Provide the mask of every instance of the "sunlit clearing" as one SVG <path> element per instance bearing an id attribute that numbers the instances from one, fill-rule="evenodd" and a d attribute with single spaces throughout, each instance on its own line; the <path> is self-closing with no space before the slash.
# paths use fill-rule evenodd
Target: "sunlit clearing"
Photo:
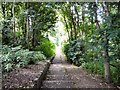
<path id="1" fill-rule="evenodd" d="M 60 19 L 63 17 L 59 14 L 58 15 L 58 20 L 55 25 L 55 29 L 54 27 L 56 33 L 55 37 L 49 37 L 52 42 L 55 43 L 56 47 L 56 55 L 59 59 L 61 55 L 62 57 L 62 49 L 61 51 L 63 43 L 68 39 L 68 36 L 65 30 L 65 26 L 64 25 L 61 21 Z"/>
<path id="2" fill-rule="evenodd" d="M 58 46 L 56 48 L 56 58 L 60 60 L 61 52 L 61 48 L 62 47 Z"/>
<path id="3" fill-rule="evenodd" d="M 67 36 L 66 32 L 64 30 L 64 26 L 62 22 L 58 21 L 56 24 L 56 33 L 57 31 L 56 36 L 56 53 L 57 57 L 61 58 L 59 57 L 62 56 L 62 49 L 61 51 L 62 47 L 62 43 L 63 44 L 65 40 L 67 40 L 68 37 Z"/>

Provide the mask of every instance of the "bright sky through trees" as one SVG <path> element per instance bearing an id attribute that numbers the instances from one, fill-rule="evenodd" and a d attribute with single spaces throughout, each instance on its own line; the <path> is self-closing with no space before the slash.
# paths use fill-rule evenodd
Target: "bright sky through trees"
<path id="1" fill-rule="evenodd" d="M 60 13 L 59 15 L 58 13 L 58 20 L 55 25 L 55 29 L 54 27 L 56 34 L 56 36 L 55 37 L 49 36 L 49 39 L 56 44 L 61 47 L 62 43 L 68 39 L 68 36 L 66 32 L 65 33 L 65 28 L 63 23 L 60 21 L 61 17 Z M 57 48 L 57 47 L 56 46 L 56 48 Z"/>

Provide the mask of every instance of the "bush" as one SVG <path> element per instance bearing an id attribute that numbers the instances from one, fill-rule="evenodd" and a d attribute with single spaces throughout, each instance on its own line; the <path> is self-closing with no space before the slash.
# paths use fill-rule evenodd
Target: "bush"
<path id="1" fill-rule="evenodd" d="M 8 72 L 12 70 L 12 69 L 18 67 L 16 68 L 23 67 L 29 64 L 33 64 L 38 61 L 46 59 L 46 57 L 39 51 L 29 51 L 28 49 L 24 50 L 19 47 L 11 48 L 7 46 L 3 46 L 2 50 L 1 48 L 2 52 L 3 52 L 1 57 L 0 57 L 2 61 L 2 68 L 3 72 Z"/>
<path id="2" fill-rule="evenodd" d="M 82 64 L 82 67 L 88 70 L 93 73 L 96 73 L 102 75 L 104 74 L 104 67 L 102 62 L 98 61 L 93 61 L 91 62 Z"/>
<path id="3" fill-rule="evenodd" d="M 80 66 L 84 61 L 83 57 L 84 55 L 83 51 L 84 53 L 84 45 L 83 41 L 79 38 L 78 39 L 70 41 L 70 43 L 69 44 L 65 44 L 64 48 L 64 52 L 67 57 L 67 60 L 71 62 L 72 63 L 73 63 L 78 66 Z"/>
<path id="4" fill-rule="evenodd" d="M 100 76 L 104 77 L 104 69 L 103 62 L 99 61 L 95 61 L 91 62 L 82 64 L 82 67 L 91 72 L 97 74 L 102 75 Z M 110 68 L 111 72 L 110 70 L 112 82 L 116 83 L 120 83 L 120 75 L 119 77 L 120 74 L 119 69 L 111 66 Z"/>
<path id="5" fill-rule="evenodd" d="M 41 40 L 41 44 L 35 48 L 37 49 L 35 50 L 39 50 L 42 51 L 44 55 L 48 58 L 55 55 L 55 47 L 54 43 L 53 43 L 47 38 L 42 37 Z"/>
<path id="6" fill-rule="evenodd" d="M 120 61 L 111 61 L 110 64 L 112 64 L 110 68 L 111 68 L 111 77 L 113 82 L 116 83 L 120 83 Z M 113 64 L 114 66 L 115 67 L 112 66 Z"/>
<path id="7" fill-rule="evenodd" d="M 1 52 L 2 50 L 2 54 L 7 54 L 10 50 L 11 52 L 11 48 L 9 46 L 5 45 L 4 46 L 2 45 L 0 49 Z"/>
<path id="8" fill-rule="evenodd" d="M 64 54 L 66 55 L 67 59 L 68 62 L 73 63 L 68 54 L 69 52 L 68 53 L 69 45 L 68 43 L 65 43 L 63 49 Z"/>

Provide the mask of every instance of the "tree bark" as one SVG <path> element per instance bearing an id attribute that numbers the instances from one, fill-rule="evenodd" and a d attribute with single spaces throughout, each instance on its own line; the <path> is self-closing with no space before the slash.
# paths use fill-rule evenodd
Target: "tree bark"
<path id="1" fill-rule="evenodd" d="M 77 15 L 77 29 L 79 32 L 80 34 L 80 30 L 78 29 L 80 29 L 79 20 L 79 16 L 78 11 L 76 5 L 75 7 L 75 11 Z"/>
<path id="2" fill-rule="evenodd" d="M 2 30 L 0 30 L 0 44 L 2 44 Z M 0 13 L 3 14 L 3 13 L 2 12 L 2 3 L 0 3 Z M 0 24 L 2 25 L 2 29 L 3 28 L 3 24 L 1 22 Z M 3 16 L 2 14 L 2 19 L 3 17 Z"/>
<path id="3" fill-rule="evenodd" d="M 95 11 L 94 9 L 95 17 L 95 19 L 96 27 L 100 29 L 100 27 L 98 19 L 97 9 L 97 5 L 98 4 L 94 3 L 94 7 Z"/>
<path id="4" fill-rule="evenodd" d="M 26 21 L 26 48 L 30 49 L 29 48 L 29 19 L 28 15 L 29 11 L 27 14 Z M 30 3 L 26 2 L 26 7 L 27 11 L 29 8 L 29 4 Z"/>
<path id="5" fill-rule="evenodd" d="M 74 14 L 73 15 L 73 10 L 71 10 L 70 13 L 71 17 L 74 30 L 74 36 L 75 40 L 77 37 L 76 26 L 75 21 L 73 16 Z M 75 7 L 73 5 L 70 6 Z"/>
<path id="6" fill-rule="evenodd" d="M 68 35 L 70 41 L 69 29 L 68 31 L 68 25 L 66 20 L 65 15 L 63 15 L 64 21 L 66 25 L 66 28 Z"/>
<path id="7" fill-rule="evenodd" d="M 15 23 L 15 3 L 13 2 L 12 12 L 13 18 L 13 43 L 15 46 L 17 42 L 16 41 L 16 36 Z"/>
<path id="8" fill-rule="evenodd" d="M 118 3 L 118 15 L 120 15 L 120 0 Z"/>
<path id="9" fill-rule="evenodd" d="M 110 68 L 109 57 L 108 50 L 109 40 L 107 38 L 107 33 L 105 33 L 104 38 L 104 44 L 105 42 L 104 51 L 104 63 L 105 75 L 105 79 L 107 83 L 110 83 Z"/>
<path id="10" fill-rule="evenodd" d="M 37 29 L 33 28 L 32 41 L 32 50 L 34 50 L 36 45 L 35 34 L 36 34 L 36 30 Z M 31 26 L 35 26 L 35 19 L 34 17 L 33 25 Z"/>
<path id="11" fill-rule="evenodd" d="M 69 14 L 68 25 L 69 26 L 71 30 L 70 31 L 70 39 L 73 40 L 74 39 L 73 32 L 73 26 L 71 20 L 71 11 L 70 7 L 71 7 L 70 5 L 68 10 L 67 8 L 66 6 L 66 11 L 67 9 Z"/>
<path id="12" fill-rule="evenodd" d="M 34 50 L 35 46 L 35 29 L 33 29 L 33 33 L 32 42 L 32 50 Z"/>
<path id="13" fill-rule="evenodd" d="M 2 36 L 2 44 L 5 44 L 3 43 L 5 35 L 4 37 L 4 31 L 5 21 L 3 23 Z M 2 8 L 3 18 L 5 19 L 5 5 L 2 4 Z"/>
<path id="14" fill-rule="evenodd" d="M 82 4 L 82 32 L 81 34 L 83 37 L 85 28 L 84 21 L 85 23 L 84 11 L 84 4 Z"/>
<path id="15" fill-rule="evenodd" d="M 70 33 L 71 39 L 72 41 L 73 39 L 73 34 L 72 25 L 70 21 L 69 24 L 69 25 L 71 29 Z"/>
<path id="16" fill-rule="evenodd" d="M 109 56 L 108 52 L 109 42 L 107 31 L 108 30 L 105 30 L 104 35 L 104 44 L 105 42 L 104 49 L 104 63 L 105 75 L 105 79 L 107 83 L 110 83 L 111 79 L 110 81 L 110 69 Z M 101 6 L 103 6 L 103 10 L 105 14 L 106 18 L 107 17 L 109 16 L 108 5 L 107 7 L 106 3 L 102 3 L 104 4 Z M 107 26 L 110 27 L 111 26 L 110 23 L 112 22 L 107 22 Z"/>
<path id="17" fill-rule="evenodd" d="M 77 37 L 76 26 L 75 21 L 73 15 L 73 10 L 72 12 L 72 22 L 74 30 L 74 36 L 75 40 Z"/>

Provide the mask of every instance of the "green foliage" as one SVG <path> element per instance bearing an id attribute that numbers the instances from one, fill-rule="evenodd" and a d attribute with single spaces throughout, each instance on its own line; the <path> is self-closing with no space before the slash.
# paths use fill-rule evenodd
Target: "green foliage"
<path id="1" fill-rule="evenodd" d="M 119 71 L 120 68 L 112 67 L 111 65 L 111 78 L 114 83 L 120 83 L 120 69 Z"/>
<path id="2" fill-rule="evenodd" d="M 12 3 L 2 2 L 0 6 L 1 10 L 0 11 L 0 25 L 4 27 L 2 29 L 1 27 L 2 33 L 2 43 L 5 45 L 16 46 L 21 44 L 22 48 L 27 48 L 24 50 L 19 47 L 12 48 L 7 46 L 3 46 L 2 51 L 1 57 L 3 65 L 3 70 L 5 71 L 9 71 L 13 69 L 11 68 L 18 67 L 22 67 L 26 65 L 31 63 L 35 63 L 36 61 L 45 59 L 45 55 L 47 57 L 53 56 L 55 53 L 55 48 L 54 44 L 48 39 L 40 36 L 44 36 L 47 34 L 51 35 L 51 32 L 54 32 L 54 26 L 57 20 L 56 13 L 56 11 L 61 13 L 60 17 L 59 17 L 64 24 L 66 28 L 66 29 L 70 42 L 64 46 L 64 52 L 67 56 L 68 60 L 76 65 L 84 65 L 84 68 L 89 69 L 91 72 L 96 73 L 103 75 L 103 63 L 100 63 L 104 60 L 102 59 L 106 60 L 103 55 L 104 50 L 105 51 L 109 54 L 107 55 L 106 53 L 106 57 L 108 56 L 109 61 L 116 61 L 120 60 L 120 24 L 119 26 L 120 20 L 120 2 L 116 3 L 106 3 L 105 5 L 101 5 L 104 3 L 100 3 L 98 2 L 95 6 L 95 3 L 73 3 L 67 2 L 58 4 L 49 2 L 45 3 L 41 2 L 40 3 L 36 2 L 28 3 Z M 119 69 L 117 68 L 111 67 L 111 72 L 112 78 L 114 82 L 118 82 L 120 81 L 119 76 Z M 32 50 L 37 50 L 35 51 L 29 51 L 29 49 Z M 109 12 L 106 12 L 108 8 Z M 75 40 L 76 37 L 80 37 L 76 39 Z M 70 39 L 75 39 L 73 40 Z"/>
<path id="3" fill-rule="evenodd" d="M 3 72 L 6 71 L 4 72 L 8 71 L 6 72 L 10 71 L 15 68 L 23 67 L 29 64 L 33 64 L 38 61 L 46 59 L 46 57 L 39 51 L 30 51 L 26 49 L 27 50 L 24 50 L 19 47 L 17 47 L 11 48 L 7 46 L 3 46 L 1 49 L 3 53 L 2 54 L 1 58 L 2 62 Z"/>
<path id="4" fill-rule="evenodd" d="M 64 48 L 64 52 L 66 55 L 69 61 L 74 63 L 74 64 L 79 66 L 80 65 L 84 62 L 83 58 L 84 54 L 83 56 L 84 50 L 84 44 L 82 40 L 83 39 L 78 38 L 75 40 L 70 41 L 70 43 L 65 45 Z"/>
<path id="5" fill-rule="evenodd" d="M 54 27 L 57 19 L 56 14 L 55 7 L 55 3 L 45 2 L 47 3 L 39 2 L 32 2 L 26 3 L 28 2 L 18 3 L 6 2 L 2 2 L 0 6 L 1 10 L 0 11 L 0 15 L 3 15 L 0 18 L 1 18 L 0 22 L 1 28 L 2 32 L 2 41 L 3 45 L 15 46 L 22 45 L 23 48 L 29 49 L 33 49 L 38 45 L 38 41 L 39 35 L 45 35 L 47 31 L 47 33 L 52 33 L 50 32 L 54 31 Z"/>
<path id="6" fill-rule="evenodd" d="M 103 76 L 104 74 L 104 67 L 102 62 L 98 61 L 95 61 L 91 62 L 82 64 L 82 67 L 90 71 L 90 72 L 99 74 Z"/>
<path id="7" fill-rule="evenodd" d="M 103 78 L 104 76 L 104 69 L 103 62 L 99 61 L 92 61 L 94 62 L 84 63 L 83 62 L 82 67 L 87 70 L 93 73 L 101 75 Z M 120 83 L 120 77 L 119 74 L 120 76 L 119 68 L 118 68 L 111 66 L 110 69 L 112 82 L 116 83 Z"/>
<path id="8" fill-rule="evenodd" d="M 63 22 L 68 34 L 70 42 L 64 46 L 64 52 L 66 55 L 68 59 L 68 60 L 76 64 L 74 65 L 81 65 L 82 62 L 84 66 L 84 68 L 89 69 L 91 72 L 96 73 L 97 73 L 103 76 L 106 68 L 103 67 L 103 61 L 111 62 L 115 62 L 120 60 L 120 29 L 119 25 L 120 21 L 120 2 L 118 3 L 105 3 L 105 7 L 102 3 L 64 3 L 63 6 L 61 4 L 62 11 L 61 11 L 63 18 L 61 21 Z M 120 79 L 119 75 L 120 75 L 118 67 L 120 66 L 120 63 L 115 63 L 114 65 L 118 68 L 115 68 L 111 66 L 110 70 L 111 72 L 111 76 L 107 71 L 108 76 L 110 75 L 113 81 L 114 82 L 118 82 L 119 84 Z M 84 43 L 80 44 L 79 43 L 79 41 L 75 39 L 75 34 L 78 38 L 82 38 Z M 81 46 L 82 46 L 84 50 L 79 50 Z M 76 40 L 73 40 L 71 43 L 71 38 Z M 72 11 L 74 11 L 72 16 Z M 78 44 L 79 46 L 77 46 L 77 42 Z M 99 12 L 99 13 L 97 12 L 98 10 Z M 108 82 L 110 80 L 109 78 Z M 107 11 L 108 9 L 108 13 Z M 76 19 L 77 17 L 77 21 Z M 75 21 L 75 25 L 74 23 Z M 77 31 L 77 35 L 76 33 Z"/>
<path id="9" fill-rule="evenodd" d="M 37 46 L 35 50 L 39 50 L 43 52 L 44 55 L 48 58 L 55 55 L 55 47 L 54 43 L 53 43 L 47 38 L 42 37 L 40 41 L 41 41 L 41 44 L 38 46 Z"/>

